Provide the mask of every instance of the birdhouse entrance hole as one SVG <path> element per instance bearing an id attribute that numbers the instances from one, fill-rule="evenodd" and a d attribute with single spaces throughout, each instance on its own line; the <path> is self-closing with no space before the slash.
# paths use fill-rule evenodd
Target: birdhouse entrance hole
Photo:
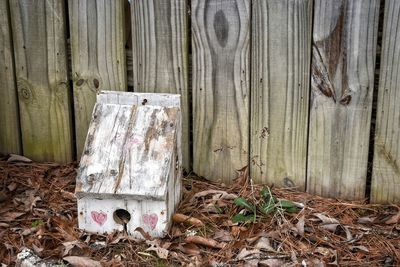
<path id="1" fill-rule="evenodd" d="M 115 222 L 122 225 L 126 225 L 130 220 L 131 219 L 131 215 L 127 210 L 123 209 L 116 209 L 113 214 L 113 218 Z"/>

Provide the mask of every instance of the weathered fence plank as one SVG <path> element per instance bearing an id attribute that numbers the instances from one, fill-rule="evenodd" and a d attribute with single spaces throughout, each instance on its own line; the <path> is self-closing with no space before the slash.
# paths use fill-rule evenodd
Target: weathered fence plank
<path id="1" fill-rule="evenodd" d="M 374 147 L 373 172 L 371 192 L 371 202 L 376 203 L 396 203 L 400 202 L 400 122 L 400 26 L 400 2 L 396 0 L 386 0 L 385 3 L 381 61 L 380 68 L 380 75 L 377 110 L 376 133 Z"/>
<path id="2" fill-rule="evenodd" d="M 188 170 L 190 167 L 191 157 L 189 140 L 190 130 L 189 124 L 190 114 L 188 95 L 188 39 L 187 4 L 185 0 L 174 0 L 168 1 L 150 0 L 146 1 L 138 0 L 131 1 L 132 37 L 133 77 L 133 86 L 135 92 L 141 92 L 172 93 L 181 94 L 182 100 L 182 124 L 183 128 L 182 141 L 183 167 Z"/>
<path id="3" fill-rule="evenodd" d="M 249 54 L 250 24 L 250 0 L 213 0 L 207 1 L 191 0 L 192 10 L 193 87 L 193 110 L 194 170 L 197 174 L 214 180 L 219 179 L 229 182 L 236 176 L 235 170 L 248 164 L 249 102 Z"/>
<path id="4" fill-rule="evenodd" d="M 66 162 L 72 160 L 72 144 L 70 104 L 67 74 L 65 7 L 63 1 L 52 1 L 10 0 L 14 46 L 16 73 L 19 98 L 22 139 L 24 155 L 38 161 L 47 161 Z"/>
<path id="5" fill-rule="evenodd" d="M 124 0 L 111 1 L 89 0 L 69 0 L 69 9 L 72 63 L 75 117 L 77 154 L 79 158 L 82 152 L 97 93 L 102 90 L 127 91 L 127 78 L 125 48 L 125 29 Z"/>
<path id="6" fill-rule="evenodd" d="M 251 112 L 251 177 L 257 182 L 268 183 L 288 187 L 296 187 L 301 190 L 305 190 L 308 118 L 309 88 L 312 22 L 312 0 L 291 0 L 287 1 L 275 0 L 257 0 L 253 2 L 252 23 L 252 45 Z"/>
<path id="7" fill-rule="evenodd" d="M 14 68 L 13 49 L 12 50 L 11 30 L 8 1 L 6 0 L 0 0 L 0 154 L 4 154 L 13 153 L 20 154 L 21 152 L 18 106 L 17 92 Z"/>
<path id="8" fill-rule="evenodd" d="M 352 199 L 359 199 L 365 197 L 365 192 L 368 156 L 369 135 L 373 88 L 379 5 L 379 0 L 342 0 L 338 1 L 324 0 L 316 0 L 314 10 L 313 46 L 312 51 L 312 87 L 310 120 L 307 191 L 325 196 Z"/>

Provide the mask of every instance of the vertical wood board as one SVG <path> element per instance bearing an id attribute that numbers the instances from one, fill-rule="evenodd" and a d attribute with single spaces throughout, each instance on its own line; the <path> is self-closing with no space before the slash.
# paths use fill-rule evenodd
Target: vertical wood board
<path id="1" fill-rule="evenodd" d="M 183 167 L 189 171 L 191 159 L 190 144 L 190 128 L 189 117 L 190 111 L 188 97 L 188 39 L 187 4 L 185 0 L 174 0 L 168 1 L 150 0 L 146 1 L 136 0 L 131 1 L 132 38 L 133 78 L 133 88 L 135 92 L 168 93 L 181 94 L 182 100 L 182 126 L 183 124 L 182 141 Z"/>
<path id="2" fill-rule="evenodd" d="M 376 203 L 396 203 L 400 202 L 400 107 L 400 8 L 400 2 L 396 0 L 385 0 L 384 20 L 380 72 L 377 110 L 376 133 L 374 145 L 373 171 L 371 193 L 371 202 Z"/>
<path id="3" fill-rule="evenodd" d="M 11 0 L 10 2 L 17 83 L 19 99 L 22 140 L 24 155 L 38 161 L 49 161 L 64 162 L 71 161 L 73 157 L 72 152 L 71 116 L 69 92 L 67 73 L 66 32 L 65 6 L 63 1 L 49 1 Z"/>
<path id="4" fill-rule="evenodd" d="M 309 87 L 311 48 L 312 18 L 312 0 L 291 0 L 287 1 L 275 0 L 257 0 L 253 2 L 252 23 L 252 44 L 251 113 L 251 172 L 251 176 L 255 181 L 287 187 L 295 187 L 301 190 L 305 190 L 308 117 Z"/>
<path id="5" fill-rule="evenodd" d="M 307 191 L 313 193 L 329 197 L 335 197 L 349 199 L 362 199 L 365 195 L 369 140 L 370 120 L 372 105 L 372 96 L 374 85 L 375 54 L 376 50 L 379 4 L 379 0 L 342 0 L 338 1 L 324 0 L 316 0 L 314 7 L 314 17 L 312 59 L 312 84 L 310 119 Z"/>
<path id="6" fill-rule="evenodd" d="M 78 158 L 80 157 L 83 149 L 93 108 L 96 98 L 96 94 L 101 90 L 126 91 L 127 87 L 127 76 L 125 50 L 125 15 L 124 11 L 125 5 L 124 0 L 107 1 L 95 0 L 69 0 L 69 7 L 70 31 L 72 61 L 73 84 L 74 92 L 75 126 L 77 153 Z"/>
<path id="7" fill-rule="evenodd" d="M 237 176 L 235 171 L 248 164 L 249 102 L 249 76 L 250 0 L 225 0 L 221 1 L 213 0 L 208 1 L 192 0 L 192 19 L 193 80 L 193 128 L 194 172 L 211 180 L 221 179 L 226 182 L 230 182 Z"/>
<path id="8" fill-rule="evenodd" d="M 14 64 L 12 41 L 11 28 L 8 0 L 0 0 L 0 154 L 14 153 L 19 154 L 21 153 L 20 135 L 19 123 L 18 104 Z"/>

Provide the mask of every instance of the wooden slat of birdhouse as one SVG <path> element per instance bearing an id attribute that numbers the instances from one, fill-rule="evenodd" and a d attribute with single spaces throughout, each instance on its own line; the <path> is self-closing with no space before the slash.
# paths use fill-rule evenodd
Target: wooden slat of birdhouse
<path id="1" fill-rule="evenodd" d="M 117 181 L 119 187 L 115 186 L 115 193 L 120 194 L 131 194 L 133 190 L 137 195 L 145 195 L 150 198 L 155 197 L 161 197 L 166 194 L 167 182 L 169 178 L 173 180 L 175 177 L 169 177 L 170 172 L 174 173 L 173 169 L 175 165 L 175 158 L 173 158 L 175 146 L 178 108 L 164 108 L 160 107 L 154 108 L 149 106 L 137 107 L 135 121 L 130 120 L 130 125 L 121 156 L 120 169 Z M 105 182 L 99 192 L 109 193 L 109 188 Z"/>
<path id="2" fill-rule="evenodd" d="M 107 104 L 96 104 L 91 125 L 89 129 L 87 141 L 81 162 L 79 192 L 90 194 L 117 194 L 121 196 L 157 198 L 165 198 L 166 190 L 166 181 L 169 175 L 174 152 L 175 140 L 180 121 L 178 115 L 179 108 L 168 108 L 153 106 L 134 106 Z"/>

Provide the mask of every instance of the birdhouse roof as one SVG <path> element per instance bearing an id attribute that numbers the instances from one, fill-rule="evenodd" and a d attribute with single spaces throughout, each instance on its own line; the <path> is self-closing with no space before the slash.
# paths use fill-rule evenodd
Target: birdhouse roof
<path id="1" fill-rule="evenodd" d="M 172 168 L 175 168 L 177 153 L 177 136 L 180 132 L 180 96 L 168 94 L 148 94 L 112 92 L 104 92 L 98 95 L 94 109 L 78 171 L 76 193 L 77 197 L 127 198 L 144 199 L 157 199 L 162 200 L 166 198 L 167 186 L 167 181 Z"/>

